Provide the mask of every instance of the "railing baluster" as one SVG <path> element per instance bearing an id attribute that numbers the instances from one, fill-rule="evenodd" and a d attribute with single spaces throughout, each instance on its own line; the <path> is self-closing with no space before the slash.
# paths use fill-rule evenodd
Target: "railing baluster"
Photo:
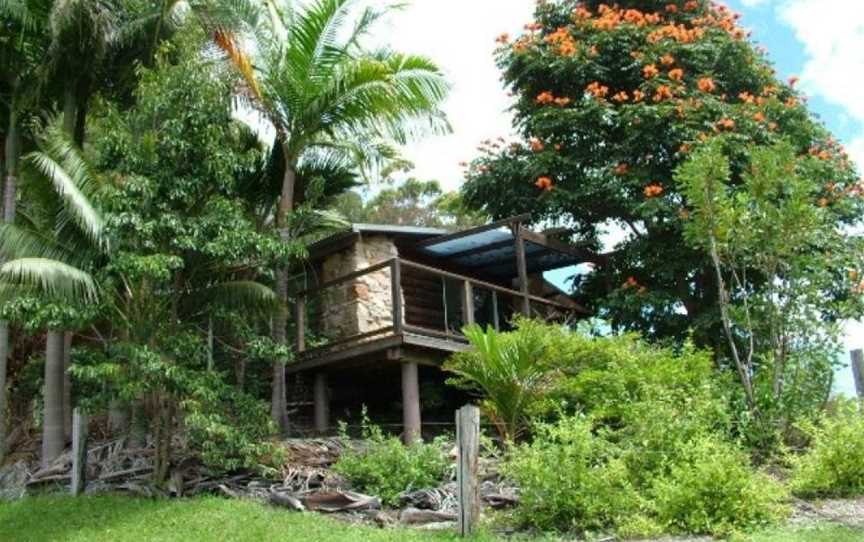
<path id="1" fill-rule="evenodd" d="M 493 320 L 493 324 L 496 331 L 500 331 L 499 313 L 498 300 L 498 292 L 492 289 L 492 300 Z"/>
<path id="2" fill-rule="evenodd" d="M 399 258 L 393 258 L 391 266 L 392 308 L 393 324 L 395 334 L 401 334 L 403 329 L 403 307 L 402 298 L 401 275 L 401 267 Z"/>
<path id="3" fill-rule="evenodd" d="M 475 320 L 473 292 L 473 286 L 469 280 L 463 280 L 462 297 L 463 323 L 466 326 L 474 324 Z"/>

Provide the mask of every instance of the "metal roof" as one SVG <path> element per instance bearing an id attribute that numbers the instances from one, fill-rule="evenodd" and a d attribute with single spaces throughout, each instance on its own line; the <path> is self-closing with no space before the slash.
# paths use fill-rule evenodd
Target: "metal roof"
<path id="1" fill-rule="evenodd" d="M 374 233 L 391 234 L 415 236 L 423 236 L 442 235 L 448 233 L 448 230 L 439 228 L 395 225 L 355 223 L 351 225 L 351 231 L 358 233 Z"/>

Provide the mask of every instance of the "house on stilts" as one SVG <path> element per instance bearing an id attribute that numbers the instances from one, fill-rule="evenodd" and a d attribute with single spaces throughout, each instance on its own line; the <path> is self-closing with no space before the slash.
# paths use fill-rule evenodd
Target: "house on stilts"
<path id="1" fill-rule="evenodd" d="M 451 417 L 447 394 L 459 393 L 442 385 L 446 377 L 439 367 L 450 354 L 470 348 L 460 330 L 467 324 L 476 323 L 505 331 L 516 313 L 563 323 L 587 316 L 587 311 L 562 291 L 542 278 L 544 272 L 593 260 L 593 254 L 524 227 L 528 216 L 520 216 L 457 232 L 418 227 L 358 224 L 309 246 L 310 259 L 295 292 L 295 320 L 296 360 L 287 367 L 289 387 L 300 382 L 311 400 L 303 404 L 310 424 L 318 434 L 328 433 L 332 418 L 348 418 L 363 405 L 377 405 L 380 415 L 395 414 L 393 422 L 401 422 L 404 440 L 417 439 L 429 421 L 423 419 L 437 409 Z"/>

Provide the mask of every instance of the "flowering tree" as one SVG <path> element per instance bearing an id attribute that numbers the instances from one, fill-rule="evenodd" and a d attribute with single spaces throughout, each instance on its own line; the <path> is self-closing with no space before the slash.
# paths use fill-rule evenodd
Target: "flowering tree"
<path id="1" fill-rule="evenodd" d="M 469 167 L 464 192 L 467 202 L 496 217 L 529 212 L 535 221 L 573 227 L 573 242 L 600 251 L 603 232 L 623 232 L 623 239 L 607 253 L 597 255 L 593 272 L 576 278 L 577 292 L 616 328 L 634 329 L 656 338 L 682 338 L 691 332 L 698 344 L 709 345 L 722 353 L 727 347 L 720 321 L 715 273 L 706 249 L 684 241 L 683 230 L 692 208 L 672 178 L 677 167 L 708 141 L 723 135 L 723 152 L 730 162 L 729 187 L 741 186 L 754 149 L 787 139 L 795 155 L 813 158 L 806 180 L 811 205 L 822 208 L 831 226 L 841 228 L 856 221 L 862 212 L 862 186 L 844 150 L 807 111 L 804 98 L 795 90 L 796 79 L 779 82 L 764 53 L 747 40 L 748 34 L 736 24 L 737 14 L 705 0 L 622 0 L 613 7 L 596 1 L 559 0 L 538 2 L 535 19 L 515 41 L 506 35 L 499 37 L 498 60 L 505 82 L 515 96 L 515 122 L 524 139 L 510 144 L 488 141 Z M 820 317 L 838 318 L 851 295 L 849 271 L 825 262 L 825 273 L 832 278 L 821 291 Z"/>

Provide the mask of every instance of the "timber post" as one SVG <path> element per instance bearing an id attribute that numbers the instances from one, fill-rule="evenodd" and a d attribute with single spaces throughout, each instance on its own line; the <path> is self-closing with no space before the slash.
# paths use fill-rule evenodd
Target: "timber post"
<path id="1" fill-rule="evenodd" d="M 80 407 L 76 407 L 73 412 L 72 423 L 72 462 L 71 483 L 70 488 L 72 496 L 78 496 L 84 493 L 86 488 L 87 459 L 88 417 Z"/>
<path id="2" fill-rule="evenodd" d="M 401 261 L 397 258 L 393 258 L 391 265 L 391 290 L 392 320 L 394 332 L 397 335 L 402 333 L 404 320 L 403 312 L 402 284 Z"/>
<path id="3" fill-rule="evenodd" d="M 515 223 L 512 228 L 515 241 L 515 250 L 516 262 L 521 298 L 521 311 L 525 317 L 530 317 L 530 296 L 528 282 L 527 266 L 524 237 L 521 223 Z"/>
<path id="4" fill-rule="evenodd" d="M 456 411 L 456 423 L 458 458 L 457 463 L 458 529 L 460 536 L 467 537 L 474 532 L 480 516 L 480 505 L 478 475 L 480 428 L 480 413 L 479 408 L 473 405 L 467 405 Z"/>
<path id="5" fill-rule="evenodd" d="M 851 367 L 858 397 L 862 401 L 864 401 L 864 350 L 860 349 L 851 351 Z"/>
<path id="6" fill-rule="evenodd" d="M 403 441 L 407 446 L 422 439 L 421 432 L 421 413 L 420 408 L 418 366 L 416 362 L 404 361 L 401 366 L 402 393 L 403 413 Z"/>
<path id="7" fill-rule="evenodd" d="M 315 431 L 319 434 L 325 434 L 329 429 L 329 405 L 329 396 L 327 380 L 327 375 L 323 372 L 319 372 L 315 374 L 313 389 L 314 415 L 314 425 Z"/>
<path id="8" fill-rule="evenodd" d="M 463 325 L 468 326 L 475 323 L 475 312 L 474 301 L 473 286 L 471 282 L 467 280 L 463 280 L 462 297 Z"/>

